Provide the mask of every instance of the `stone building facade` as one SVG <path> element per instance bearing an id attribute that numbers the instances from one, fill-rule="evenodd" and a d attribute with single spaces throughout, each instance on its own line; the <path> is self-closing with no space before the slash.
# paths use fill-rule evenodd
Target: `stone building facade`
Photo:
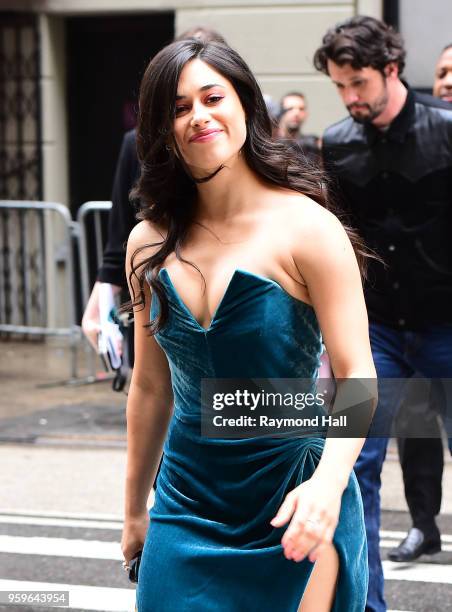
<path id="1" fill-rule="evenodd" d="M 111 49 L 113 39 L 125 58 L 132 51 L 131 36 L 137 21 L 147 24 L 150 39 L 157 38 L 164 42 L 191 26 L 202 24 L 217 29 L 246 59 L 258 78 L 263 90 L 277 100 L 288 90 L 302 90 L 309 101 L 310 115 L 305 130 L 320 134 L 328 124 L 340 118 L 344 112 L 337 95 L 327 79 L 315 71 L 312 65 L 312 55 L 326 29 L 336 22 L 358 13 L 382 17 L 383 3 L 379 0 L 137 0 L 3 0 L 0 4 L 0 26 L 3 32 L 1 43 L 5 52 L 17 53 L 9 20 L 20 15 L 29 21 L 20 52 L 24 55 L 36 53 L 39 58 L 39 81 L 40 99 L 33 109 L 36 125 L 32 126 L 32 117 L 25 118 L 30 126 L 15 131 L 12 124 L 5 144 L 13 149 L 20 144 L 28 156 L 37 158 L 36 175 L 38 184 L 24 191 L 11 179 L 10 189 L 0 196 L 23 199 L 33 196 L 66 204 L 75 211 L 83 199 L 108 199 L 111 178 L 124 124 L 124 109 L 117 109 L 117 117 L 109 111 L 108 104 L 101 102 L 92 85 L 83 93 L 73 80 L 77 70 L 77 58 L 83 55 L 84 43 L 90 36 L 90 24 L 103 23 L 99 30 L 101 37 L 109 30 L 114 30 L 116 35 L 104 38 Z M 89 64 L 81 68 L 97 72 L 101 83 L 105 70 L 94 46 Z M 97 141 L 103 139 L 108 153 L 103 170 L 96 148 Z M 108 125 L 113 126 L 114 137 L 111 141 L 96 133 L 97 127 L 102 135 L 109 130 Z M 86 120 L 77 119 L 77 108 L 84 103 Z M 89 167 L 97 166 L 98 177 L 89 176 Z M 122 42 L 121 22 L 129 33 Z M 78 169 L 87 165 L 86 174 L 78 175 Z M 166 24 L 161 24 L 164 13 L 167 17 Z M 79 186 L 86 182 L 85 191 Z"/>

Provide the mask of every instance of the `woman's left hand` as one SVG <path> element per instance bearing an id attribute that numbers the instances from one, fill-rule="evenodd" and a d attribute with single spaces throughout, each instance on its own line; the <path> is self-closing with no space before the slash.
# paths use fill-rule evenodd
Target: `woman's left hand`
<path id="1" fill-rule="evenodd" d="M 311 562 L 316 561 L 324 549 L 331 544 L 339 517 L 343 488 L 339 487 L 334 479 L 316 477 L 315 473 L 310 479 L 304 482 L 287 494 L 285 499 L 271 523 L 272 527 L 283 527 L 290 519 L 290 523 L 281 541 L 285 557 L 297 562 L 301 561 L 308 555 Z"/>

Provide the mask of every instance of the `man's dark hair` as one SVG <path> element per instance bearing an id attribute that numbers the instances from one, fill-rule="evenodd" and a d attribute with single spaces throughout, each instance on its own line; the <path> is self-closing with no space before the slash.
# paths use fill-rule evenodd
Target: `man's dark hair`
<path id="1" fill-rule="evenodd" d="M 330 60 L 340 66 L 349 64 L 355 69 L 360 69 L 366 67 L 371 67 L 383 73 L 385 66 L 392 62 L 397 63 L 400 75 L 405 67 L 405 59 L 406 53 L 401 35 L 383 22 L 368 16 L 355 16 L 329 29 L 323 38 L 321 47 L 316 50 L 314 57 L 314 67 L 323 73 L 328 74 L 327 61 Z"/>
<path id="2" fill-rule="evenodd" d="M 452 48 L 452 42 L 449 44 L 448 44 L 442 49 L 441 54 L 448 50 L 448 49 Z"/>
<path id="3" fill-rule="evenodd" d="M 302 93 L 298 91 L 291 91 L 287 93 L 285 93 L 281 98 L 280 103 L 280 107 L 282 110 L 283 104 L 284 102 L 287 97 L 294 96 L 301 98 L 304 100 L 305 100 L 305 95 Z"/>

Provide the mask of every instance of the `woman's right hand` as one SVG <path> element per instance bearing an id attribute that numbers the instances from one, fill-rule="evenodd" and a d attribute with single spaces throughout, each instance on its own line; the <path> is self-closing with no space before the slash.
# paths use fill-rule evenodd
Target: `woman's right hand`
<path id="1" fill-rule="evenodd" d="M 127 564 L 134 558 L 139 551 L 143 549 L 146 535 L 149 524 L 149 515 L 146 509 L 142 514 L 126 518 L 124 524 L 121 542 L 121 549 L 125 560 Z"/>

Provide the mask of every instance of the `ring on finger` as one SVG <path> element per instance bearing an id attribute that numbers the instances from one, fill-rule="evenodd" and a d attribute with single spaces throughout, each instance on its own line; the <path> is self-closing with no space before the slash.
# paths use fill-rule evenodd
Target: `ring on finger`
<path id="1" fill-rule="evenodd" d="M 308 519 L 304 522 L 306 522 L 306 525 L 310 525 L 313 527 L 311 527 L 312 529 L 317 530 L 320 523 L 320 520 L 318 519 Z"/>

